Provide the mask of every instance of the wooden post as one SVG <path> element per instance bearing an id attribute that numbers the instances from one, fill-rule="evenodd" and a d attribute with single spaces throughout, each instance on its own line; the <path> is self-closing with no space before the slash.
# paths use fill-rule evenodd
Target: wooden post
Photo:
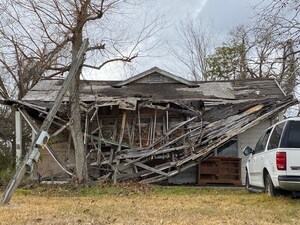
<path id="1" fill-rule="evenodd" d="M 126 112 L 127 111 L 123 110 L 122 115 L 122 121 L 120 134 L 119 139 L 119 143 L 117 151 L 120 151 L 121 149 L 121 145 L 123 140 L 125 128 L 126 120 Z"/>
<path id="2" fill-rule="evenodd" d="M 73 154 L 74 156 L 74 151 L 72 151 L 72 139 L 71 132 L 69 132 L 68 135 L 66 150 L 66 164 L 68 167 L 68 164 L 71 165 L 75 165 L 75 163 L 73 164 L 73 161 L 72 164 L 70 159 Z M 74 169 L 76 168 L 71 168 Z"/>
<path id="3" fill-rule="evenodd" d="M 166 119 L 166 130 L 168 133 L 169 129 L 169 113 L 168 109 L 170 108 L 170 103 L 167 104 Z M 167 143 L 169 141 L 169 137 L 167 137 L 166 140 Z"/>
<path id="4" fill-rule="evenodd" d="M 152 137 L 153 125 L 153 118 L 151 117 L 150 119 L 148 133 L 147 144 L 148 146 L 151 145 L 152 141 Z"/>
<path id="5" fill-rule="evenodd" d="M 138 118 L 139 132 L 139 141 L 140 149 L 142 149 L 142 145 L 141 134 L 141 124 L 140 115 L 140 111 L 138 108 Z"/>
<path id="6" fill-rule="evenodd" d="M 125 129 L 127 130 L 128 142 L 128 143 L 131 149 L 132 146 L 131 137 L 131 128 L 128 122 L 128 121 L 127 119 Z"/>
<path id="7" fill-rule="evenodd" d="M 166 119 L 164 115 L 162 118 L 162 127 L 163 125 L 162 130 L 163 128 L 162 132 L 163 136 L 165 136 L 167 131 L 166 130 L 166 121 L 165 123 Z M 161 143 L 164 144 L 166 143 L 165 140 Z"/>
<path id="8" fill-rule="evenodd" d="M 156 128 L 157 114 L 157 110 L 155 109 L 154 117 L 153 128 L 153 133 L 152 142 L 151 145 L 155 140 L 155 136 Z"/>
<path id="9" fill-rule="evenodd" d="M 166 114 L 166 130 L 168 133 L 169 127 L 169 113 L 167 109 Z M 170 106 L 169 102 L 167 105 L 167 108 L 171 107 Z"/>
<path id="10" fill-rule="evenodd" d="M 118 128 L 117 123 L 118 122 L 116 118 L 115 121 L 112 134 L 112 138 L 110 138 L 114 141 L 116 139 L 117 131 L 117 126 Z"/>
<path id="11" fill-rule="evenodd" d="M 134 146 L 135 138 L 135 126 L 136 118 L 134 114 L 132 121 L 131 132 L 131 136 L 130 145 L 131 147 Z"/>
<path id="12" fill-rule="evenodd" d="M 119 152 L 121 149 L 121 145 L 123 140 L 125 128 L 126 122 L 126 112 L 124 109 L 122 112 L 122 121 L 120 134 L 119 139 L 119 144 L 116 152 Z M 113 181 L 114 179 L 114 183 L 117 183 L 117 175 L 120 162 L 119 158 L 116 163 L 114 174 Z"/>
<path id="13" fill-rule="evenodd" d="M 88 136 L 91 136 L 89 135 L 88 134 L 89 130 L 89 126 L 88 111 L 86 114 L 85 123 L 84 138 L 84 145 L 85 151 L 87 151 L 88 143 Z"/>
<path id="14" fill-rule="evenodd" d="M 34 129 L 32 129 L 32 140 L 31 144 L 33 145 L 34 143 L 35 137 L 36 139 L 36 133 Z"/>
<path id="15" fill-rule="evenodd" d="M 15 132 L 16 138 L 16 168 L 18 167 L 21 161 L 22 155 L 22 122 L 21 115 L 19 110 L 16 110 L 15 113 L 15 126 L 16 134 Z M 34 136 L 31 137 L 34 138 Z"/>
<path id="16" fill-rule="evenodd" d="M 99 137 L 97 145 L 98 148 L 97 153 L 97 164 L 99 164 L 99 166 L 101 161 L 102 145 L 101 139 L 102 137 L 102 129 L 101 131 L 102 123 L 102 118 L 99 122 L 99 117 L 97 114 L 98 129 L 99 127 L 98 132 L 98 139 Z"/>

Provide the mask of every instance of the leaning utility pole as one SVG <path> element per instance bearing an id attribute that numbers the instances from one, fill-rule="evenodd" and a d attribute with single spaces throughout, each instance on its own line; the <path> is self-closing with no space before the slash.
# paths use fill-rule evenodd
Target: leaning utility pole
<path id="1" fill-rule="evenodd" d="M 43 147 L 48 141 L 50 137 L 48 131 L 59 108 L 68 89 L 78 70 L 82 65 L 84 61 L 84 56 L 88 46 L 88 40 L 86 39 L 83 43 L 75 59 L 72 63 L 69 73 L 64 82 L 61 89 L 58 94 L 55 100 L 52 108 L 48 114 L 39 130 L 33 143 L 29 150 L 24 159 L 20 164 L 14 176 L 10 181 L 4 192 L 2 197 L 1 204 L 8 204 L 11 198 L 17 187 L 21 181 L 26 172 L 31 173 L 40 156 L 39 148 Z"/>

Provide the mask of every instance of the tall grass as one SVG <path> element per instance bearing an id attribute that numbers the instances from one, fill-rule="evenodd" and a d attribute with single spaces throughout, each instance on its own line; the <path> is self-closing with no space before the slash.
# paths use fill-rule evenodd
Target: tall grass
<path id="1" fill-rule="evenodd" d="M 123 185 L 107 185 L 95 187 L 75 189 L 67 186 L 40 186 L 31 190 L 19 190 L 11 200 L 11 204 L 5 207 L 0 207 L 0 224 L 114 224 L 263 224 L 299 224 L 300 218 L 300 200 L 291 198 L 290 196 L 283 196 L 274 198 L 264 194 L 249 194 L 245 189 L 227 189 L 184 187 L 158 187 Z"/>

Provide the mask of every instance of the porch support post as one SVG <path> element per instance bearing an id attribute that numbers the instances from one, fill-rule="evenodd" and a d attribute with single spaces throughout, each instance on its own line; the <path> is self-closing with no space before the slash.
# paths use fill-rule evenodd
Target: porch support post
<path id="1" fill-rule="evenodd" d="M 15 113 L 15 126 L 16 144 L 16 168 L 17 168 L 22 160 L 22 122 L 21 115 L 19 110 L 16 110 Z"/>

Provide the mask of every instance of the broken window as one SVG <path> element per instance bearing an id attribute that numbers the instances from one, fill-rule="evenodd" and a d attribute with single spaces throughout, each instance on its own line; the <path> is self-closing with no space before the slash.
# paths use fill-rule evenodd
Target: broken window
<path id="1" fill-rule="evenodd" d="M 238 157 L 238 150 L 237 139 L 235 138 L 233 138 L 221 146 L 215 151 L 215 155 L 217 156 L 226 157 Z"/>

